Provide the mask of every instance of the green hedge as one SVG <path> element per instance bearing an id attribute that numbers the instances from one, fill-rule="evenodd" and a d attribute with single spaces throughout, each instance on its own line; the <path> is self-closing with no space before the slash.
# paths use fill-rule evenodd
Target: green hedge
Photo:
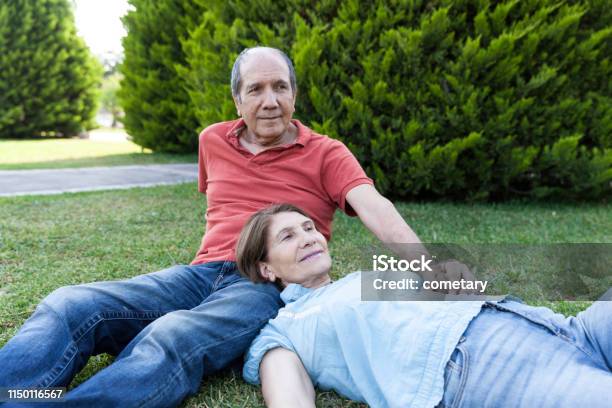
<path id="1" fill-rule="evenodd" d="M 298 80 L 297 116 L 318 131 L 344 141 L 351 148 L 384 194 L 396 198 L 433 198 L 497 200 L 517 197 L 591 199 L 608 198 L 612 189 L 612 65 L 612 13 L 606 1 L 367 1 L 349 0 L 327 1 L 276 1 L 259 0 L 212 3 L 203 1 L 199 22 L 181 42 L 185 60 L 175 66 L 188 93 L 200 127 L 235 117 L 229 86 L 230 68 L 235 57 L 243 47 L 262 44 L 280 47 L 293 58 Z"/>
<path id="2" fill-rule="evenodd" d="M 119 69 L 123 77 L 118 95 L 119 101 L 125 113 L 123 121 L 126 130 L 132 137 L 134 142 L 144 147 L 159 151 L 179 153 L 196 151 L 198 130 L 200 126 L 195 117 L 192 104 L 186 91 L 185 83 L 177 73 L 176 67 L 184 63 L 184 54 L 181 47 L 181 40 L 188 36 L 188 31 L 200 18 L 201 8 L 191 0 L 130 0 L 129 3 L 135 8 L 122 19 L 129 34 L 123 39 L 124 53 L 124 60 Z"/>
<path id="3" fill-rule="evenodd" d="M 0 2 L 0 138 L 30 138 L 38 136 L 73 136 L 85 129 L 93 127 L 93 117 L 97 108 L 97 90 L 102 74 L 102 67 L 91 55 L 83 40 L 77 36 L 71 7 L 67 0 L 15 0 Z"/>
<path id="4" fill-rule="evenodd" d="M 506 1 L 491 5 L 485 1 L 407 2 L 403 5 L 380 1 L 366 8 L 357 1 L 345 1 L 330 25 L 311 24 L 299 18 L 293 55 L 314 112 L 310 117 L 318 129 L 346 141 L 365 164 L 383 192 L 401 197 L 436 197 L 482 199 L 502 199 L 514 196 L 547 197 L 599 197 L 610 191 L 612 155 L 612 96 L 610 56 L 612 52 L 612 29 L 609 24 L 594 24 L 598 17 L 611 19 L 603 4 L 565 4 L 554 1 Z"/>

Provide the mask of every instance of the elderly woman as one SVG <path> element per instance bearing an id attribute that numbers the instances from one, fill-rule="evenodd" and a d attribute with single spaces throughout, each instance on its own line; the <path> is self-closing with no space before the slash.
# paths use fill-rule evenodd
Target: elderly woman
<path id="1" fill-rule="evenodd" d="M 331 389 L 348 398 L 367 403 L 373 407 L 519 407 L 610 407 L 612 384 L 612 302 L 597 302 L 576 317 L 565 318 L 547 309 L 532 307 L 511 300 L 438 302 L 365 302 L 360 300 L 361 289 L 359 271 L 332 283 L 329 274 L 332 263 L 325 238 L 318 232 L 312 219 L 300 209 L 288 204 L 279 204 L 255 213 L 243 229 L 237 245 L 238 268 L 255 282 L 272 281 L 284 287 L 281 297 L 287 305 L 264 328 L 250 347 L 243 371 L 244 378 L 253 385 L 261 382 L 265 402 L 270 407 L 314 407 L 314 385 L 326 390 Z"/>

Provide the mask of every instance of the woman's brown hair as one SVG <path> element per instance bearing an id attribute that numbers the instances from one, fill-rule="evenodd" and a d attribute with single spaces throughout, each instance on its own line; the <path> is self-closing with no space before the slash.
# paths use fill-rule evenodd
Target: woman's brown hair
<path id="1" fill-rule="evenodd" d="M 237 266 L 240 272 L 254 282 L 267 282 L 260 274 L 258 263 L 267 260 L 267 236 L 272 217 L 276 214 L 284 212 L 296 212 L 306 217 L 310 218 L 303 210 L 291 204 L 285 203 L 281 203 L 270 206 L 258 211 L 251 216 L 243 228 L 239 237 L 236 248 L 236 256 Z"/>

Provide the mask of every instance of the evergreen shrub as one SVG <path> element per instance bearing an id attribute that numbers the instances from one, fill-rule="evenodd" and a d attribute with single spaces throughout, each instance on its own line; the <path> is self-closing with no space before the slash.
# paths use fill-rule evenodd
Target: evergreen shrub
<path id="1" fill-rule="evenodd" d="M 101 66 L 90 53 L 84 42 L 77 34 L 70 4 L 67 0 L 15 0 L 0 2 L 0 138 L 29 138 L 39 136 L 72 136 L 94 126 L 92 120 L 97 108 L 97 90 L 102 74 Z"/>
<path id="2" fill-rule="evenodd" d="M 345 141 L 375 179 L 379 190 L 388 195 L 403 198 L 443 198 L 500 200 L 515 197 L 600 198 L 610 196 L 612 180 L 612 15 L 605 1 L 573 2 L 547 1 L 378 1 L 365 3 L 355 0 L 341 1 L 332 22 L 295 16 L 296 36 L 291 53 L 296 66 L 308 121 L 316 130 Z"/>
<path id="3" fill-rule="evenodd" d="M 152 150 L 178 153 L 195 151 L 197 149 L 199 125 L 194 115 L 194 110 L 182 78 L 177 74 L 176 67 L 184 64 L 184 55 L 181 45 L 181 40 L 188 36 L 189 30 L 200 18 L 201 11 L 198 5 L 190 0 L 129 0 L 133 8 L 122 20 L 129 34 L 123 39 L 124 59 L 119 69 L 123 77 L 118 95 L 119 101 L 125 113 L 123 121 L 125 128 L 135 143 Z"/>

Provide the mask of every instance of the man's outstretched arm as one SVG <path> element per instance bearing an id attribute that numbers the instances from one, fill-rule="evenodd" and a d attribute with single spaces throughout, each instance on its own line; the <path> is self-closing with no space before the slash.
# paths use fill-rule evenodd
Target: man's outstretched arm
<path id="1" fill-rule="evenodd" d="M 381 242 L 386 244 L 395 243 L 411 244 L 410 246 L 414 251 L 429 254 L 421 243 L 420 239 L 404 220 L 397 210 L 392 202 L 380 194 L 373 185 L 363 184 L 355 187 L 348 192 L 346 196 L 346 200 L 355 211 L 363 223 Z"/>
<path id="2" fill-rule="evenodd" d="M 346 194 L 346 201 L 355 211 L 365 226 L 383 243 L 391 250 L 405 259 L 416 259 L 422 255 L 429 257 L 429 253 L 418 237 L 401 216 L 392 202 L 380 194 L 373 185 L 363 184 L 355 187 Z M 437 265 L 432 272 L 420 272 L 423 278 L 429 280 L 474 280 L 475 278 L 471 271 L 462 263 L 455 261 L 447 261 Z"/>
<path id="3" fill-rule="evenodd" d="M 263 396 L 267 407 L 272 408 L 284 408 L 288 407 L 303 408 L 315 408 L 315 391 L 311 380 L 297 354 L 292 351 L 282 348 L 276 348 L 267 352 L 262 360 L 259 371 Z"/>

